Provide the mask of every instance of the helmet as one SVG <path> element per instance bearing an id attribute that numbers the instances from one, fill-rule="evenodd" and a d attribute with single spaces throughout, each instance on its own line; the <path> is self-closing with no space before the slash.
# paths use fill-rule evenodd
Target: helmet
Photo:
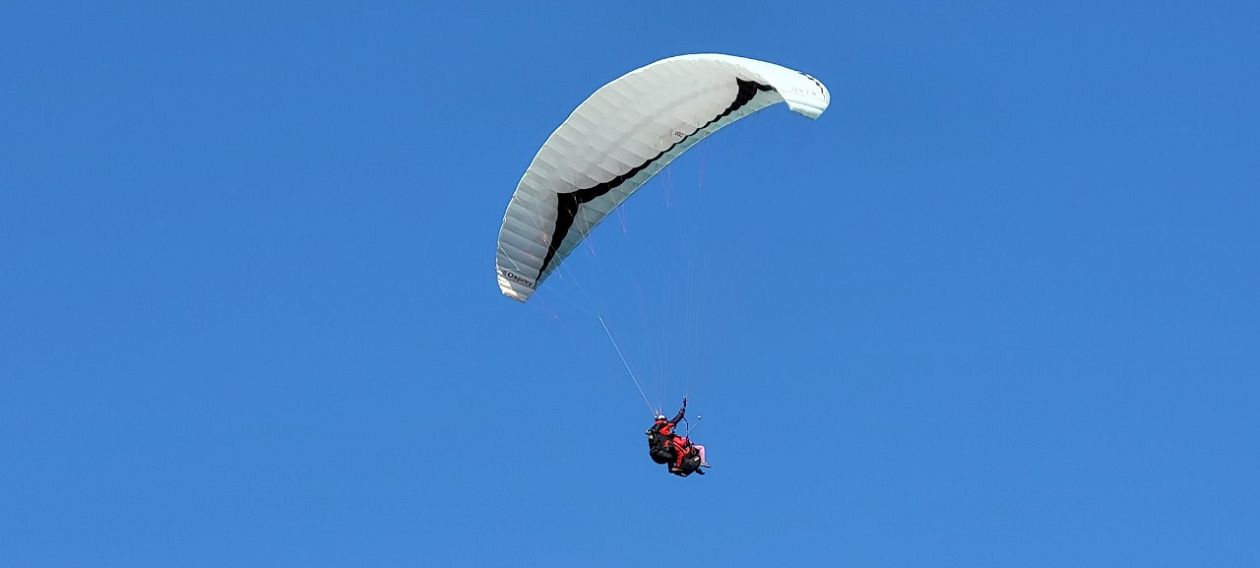
<path id="1" fill-rule="evenodd" d="M 666 420 L 666 417 L 663 415 L 658 413 L 655 417 L 655 420 L 660 421 Z"/>

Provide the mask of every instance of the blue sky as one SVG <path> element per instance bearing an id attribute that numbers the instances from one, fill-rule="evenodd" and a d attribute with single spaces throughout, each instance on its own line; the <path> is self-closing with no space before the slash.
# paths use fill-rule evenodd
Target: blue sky
<path id="1" fill-rule="evenodd" d="M 507 5 L 237 3 L 202 8 L 154 3 L 13 3 L 0 8 L 0 542 L 0 564 L 15 566 L 625 566 L 701 560 L 707 565 L 950 566 L 1260 566 L 1260 427 L 1255 408 L 1260 395 L 1260 111 L 1260 11 L 1248 3 L 890 3 Z M 648 184 L 526 305 L 500 297 L 493 278 L 494 239 L 514 185 L 547 135 L 590 92 L 622 73 L 666 56 L 716 51 L 776 62 L 815 75 L 830 87 L 833 105 L 817 122 L 772 107 L 709 138 Z M 654 406 L 689 393 L 714 467 L 705 478 L 674 479 L 645 455 L 646 409 L 597 318 L 604 318 Z"/>

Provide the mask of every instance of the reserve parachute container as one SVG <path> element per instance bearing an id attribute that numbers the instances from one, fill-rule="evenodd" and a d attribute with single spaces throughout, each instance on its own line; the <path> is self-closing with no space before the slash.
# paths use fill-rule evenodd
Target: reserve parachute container
<path id="1" fill-rule="evenodd" d="M 809 75 L 767 62 L 721 54 L 694 54 L 666 58 L 628 73 L 601 87 L 580 105 L 547 139 L 520 180 L 504 215 L 498 239 L 496 279 L 503 294 L 523 303 L 605 216 L 683 152 L 717 130 L 763 108 L 782 102 L 791 110 L 814 120 L 829 106 L 829 93 L 821 82 Z"/>

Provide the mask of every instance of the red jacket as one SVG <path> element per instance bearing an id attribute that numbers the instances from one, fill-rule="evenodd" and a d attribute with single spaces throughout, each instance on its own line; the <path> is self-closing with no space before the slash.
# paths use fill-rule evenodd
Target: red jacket
<path id="1" fill-rule="evenodd" d="M 692 446 L 689 440 L 686 436 L 676 436 L 670 441 L 675 451 L 675 462 L 674 467 L 681 468 L 683 462 L 689 455 L 692 449 Z"/>

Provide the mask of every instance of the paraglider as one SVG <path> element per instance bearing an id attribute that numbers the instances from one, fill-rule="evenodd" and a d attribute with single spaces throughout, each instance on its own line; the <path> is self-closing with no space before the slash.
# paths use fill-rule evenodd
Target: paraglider
<path id="1" fill-rule="evenodd" d="M 685 151 L 716 131 L 752 113 L 783 101 L 790 110 L 812 119 L 819 117 L 829 105 L 830 96 L 823 84 L 812 76 L 767 62 L 721 54 L 695 54 L 667 58 L 637 69 L 601 87 L 574 110 L 544 143 L 519 182 L 504 215 L 498 239 L 496 271 L 501 293 L 524 303 L 575 248 L 614 208 Z"/>
<path id="2" fill-rule="evenodd" d="M 653 461 L 659 464 L 668 464 L 674 462 L 676 458 L 672 441 L 677 423 L 684 418 L 686 406 L 686 398 L 684 398 L 683 405 L 672 420 L 667 420 L 663 414 L 657 414 L 653 425 L 645 431 L 649 448 L 649 455 Z"/>
<path id="3" fill-rule="evenodd" d="M 667 420 L 664 415 L 658 413 L 652 426 L 645 431 L 649 446 L 649 455 L 654 462 L 667 465 L 670 473 L 684 477 L 694 473 L 705 474 L 700 468 L 709 466 L 705 458 L 705 446 L 691 443 L 687 435 L 679 435 L 676 431 L 678 423 L 684 419 L 688 399 L 684 396 L 681 408 L 673 419 Z"/>
<path id="4" fill-rule="evenodd" d="M 707 136 L 744 117 L 782 101 L 791 111 L 816 120 L 829 106 L 830 94 L 821 82 L 810 75 L 768 62 L 722 54 L 688 54 L 660 60 L 625 74 L 598 89 L 569 115 L 544 142 L 519 182 L 502 220 L 497 243 L 496 275 L 501 294 L 525 303 L 604 218 L 671 162 Z M 648 429 L 649 453 L 654 462 L 667 465 L 670 473 L 685 477 L 707 466 L 704 448 L 676 432 L 677 423 L 685 416 L 686 399 L 673 421 L 656 412 L 654 425 Z M 600 321 L 639 390 L 644 393 L 602 317 Z"/>

